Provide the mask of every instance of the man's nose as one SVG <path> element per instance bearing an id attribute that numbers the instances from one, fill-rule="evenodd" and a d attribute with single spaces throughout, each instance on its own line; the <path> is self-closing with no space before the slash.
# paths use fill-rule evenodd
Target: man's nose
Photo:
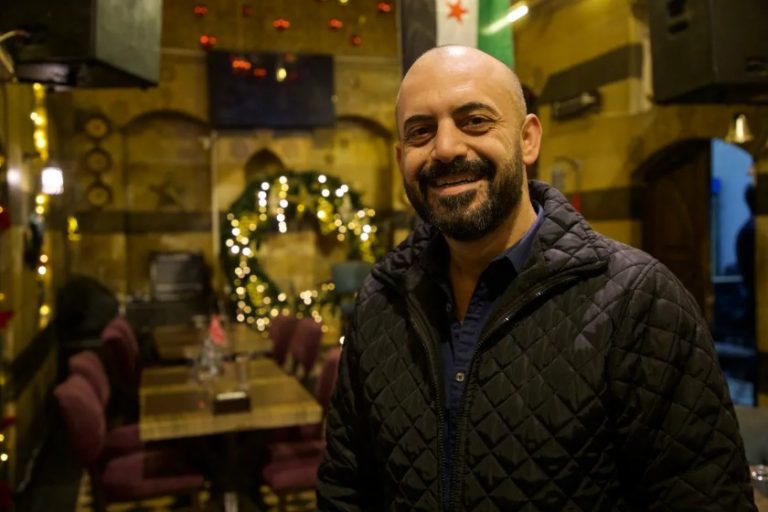
<path id="1" fill-rule="evenodd" d="M 457 158 L 467 158 L 467 147 L 464 141 L 463 133 L 453 124 L 445 123 L 439 127 L 435 136 L 432 157 L 435 160 L 447 163 L 452 161 Z"/>

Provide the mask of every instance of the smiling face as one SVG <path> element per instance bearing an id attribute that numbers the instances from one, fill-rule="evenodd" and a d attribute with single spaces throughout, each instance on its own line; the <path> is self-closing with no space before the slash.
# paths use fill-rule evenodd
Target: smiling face
<path id="1" fill-rule="evenodd" d="M 397 149 L 398 160 L 406 191 L 413 206 L 423 219 L 437 226 L 447 237 L 459 240 L 472 240 L 480 238 L 493 231 L 513 214 L 526 191 L 524 165 L 532 163 L 538 154 L 540 127 L 536 116 L 525 116 L 523 99 L 519 84 L 512 72 L 501 63 L 478 50 L 452 46 L 432 50 L 415 62 L 402 82 L 397 105 L 397 120 L 400 137 Z"/>

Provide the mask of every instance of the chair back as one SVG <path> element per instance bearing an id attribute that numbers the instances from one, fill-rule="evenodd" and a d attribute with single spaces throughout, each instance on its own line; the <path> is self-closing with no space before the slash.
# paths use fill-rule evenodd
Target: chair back
<path id="1" fill-rule="evenodd" d="M 277 363 L 282 366 L 285 362 L 289 348 L 298 320 L 297 316 L 281 314 L 271 320 L 269 331 L 269 336 L 272 342 L 272 350 L 273 356 Z"/>
<path id="2" fill-rule="evenodd" d="M 315 398 L 322 407 L 324 417 L 327 412 L 335 385 L 337 380 L 339 363 L 342 349 L 340 347 L 329 350 L 326 354 L 321 370 L 321 372 L 315 385 Z M 318 424 L 314 425 L 309 425 L 301 427 L 301 434 L 303 438 L 312 439 L 322 439 L 323 429 L 324 422 Z"/>
<path id="3" fill-rule="evenodd" d="M 72 374 L 54 389 L 54 395 L 58 403 L 60 411 L 67 429 L 70 441 L 76 455 L 82 464 L 90 468 L 97 463 L 102 450 L 106 433 L 106 421 L 102 407 L 92 387 L 82 375 Z"/>
<path id="4" fill-rule="evenodd" d="M 139 363 L 139 347 L 135 336 L 130 326 L 124 318 L 117 316 L 105 327 L 100 336 L 102 345 L 112 359 L 120 378 L 128 385 L 137 385 L 138 381 Z"/>
<path id="5" fill-rule="evenodd" d="M 77 353 L 69 358 L 68 365 L 70 373 L 82 375 L 91 386 L 99 399 L 102 407 L 106 407 L 109 401 L 111 389 L 105 369 L 98 355 L 94 352 L 90 350 L 86 350 Z"/>
<path id="6" fill-rule="evenodd" d="M 306 380 L 316 362 L 322 337 L 322 326 L 311 317 L 305 317 L 298 321 L 294 331 L 290 345 L 290 351 L 294 366 L 293 370 L 299 377 Z"/>

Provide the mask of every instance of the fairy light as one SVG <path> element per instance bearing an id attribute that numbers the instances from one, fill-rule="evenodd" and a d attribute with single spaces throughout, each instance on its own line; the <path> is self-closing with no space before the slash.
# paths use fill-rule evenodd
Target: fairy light
<path id="1" fill-rule="evenodd" d="M 269 327 L 271 318 L 282 312 L 287 314 L 292 312 L 298 316 L 309 316 L 319 322 L 323 320 L 322 307 L 331 307 L 329 300 L 335 288 L 331 283 L 326 283 L 313 290 L 305 290 L 294 300 L 282 291 L 267 277 L 259 266 L 255 247 L 259 247 L 263 234 L 275 228 L 278 233 L 287 233 L 292 219 L 307 212 L 317 218 L 318 231 L 323 235 L 335 235 L 337 239 L 350 245 L 351 253 L 366 261 L 373 261 L 376 229 L 372 224 L 372 209 L 358 207 L 359 196 L 346 184 L 334 177 L 318 173 L 289 172 L 256 184 L 241 196 L 227 215 L 222 245 L 230 262 L 228 274 L 236 293 L 232 295 L 236 319 L 261 332 Z"/>

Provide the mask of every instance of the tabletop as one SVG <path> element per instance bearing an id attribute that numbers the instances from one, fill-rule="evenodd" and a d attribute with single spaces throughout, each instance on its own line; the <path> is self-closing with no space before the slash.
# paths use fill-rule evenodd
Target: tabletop
<path id="1" fill-rule="evenodd" d="M 217 393 L 235 389 L 238 384 L 231 371 L 212 383 L 199 383 L 192 376 L 190 368 L 185 366 L 146 369 L 143 373 L 140 391 L 140 408 L 139 431 L 143 441 L 181 438 L 245 430 L 258 430 L 318 423 L 322 416 L 321 406 L 296 378 L 286 373 L 270 359 L 264 358 L 250 361 L 247 391 L 251 404 L 248 411 L 214 414 L 212 397 Z"/>

